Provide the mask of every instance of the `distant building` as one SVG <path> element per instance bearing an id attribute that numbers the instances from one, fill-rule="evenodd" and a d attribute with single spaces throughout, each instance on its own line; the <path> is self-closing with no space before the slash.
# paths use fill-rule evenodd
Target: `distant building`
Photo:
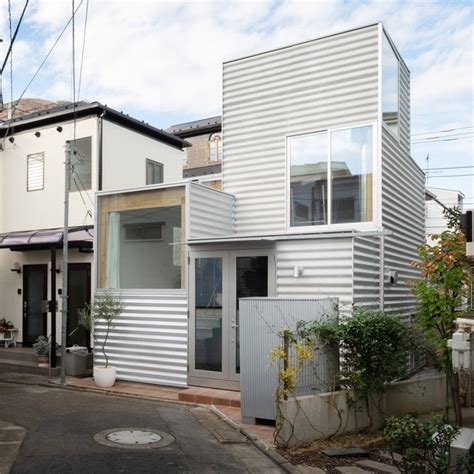
<path id="1" fill-rule="evenodd" d="M 428 242 L 431 241 L 430 236 L 434 234 L 438 234 L 446 230 L 447 230 L 447 221 L 443 213 L 444 210 L 450 208 L 457 207 L 463 210 L 463 203 L 464 195 L 461 191 L 430 187 L 426 188 L 425 197 L 426 232 L 426 237 Z"/>
<path id="2" fill-rule="evenodd" d="M 186 159 L 183 171 L 183 178 L 201 177 L 205 176 L 209 178 L 213 177 L 215 181 L 221 182 L 221 167 L 223 151 L 222 130 L 221 116 L 218 116 L 209 118 L 170 126 L 166 131 L 184 139 L 193 145 L 186 150 Z"/>

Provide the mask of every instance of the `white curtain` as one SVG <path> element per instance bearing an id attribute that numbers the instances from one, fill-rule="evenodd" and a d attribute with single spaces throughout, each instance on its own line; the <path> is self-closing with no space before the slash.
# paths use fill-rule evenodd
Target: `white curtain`
<path id="1" fill-rule="evenodd" d="M 106 252 L 106 288 L 120 288 L 120 213 L 116 212 L 110 212 L 108 219 L 108 225 L 107 229 L 108 233 Z"/>

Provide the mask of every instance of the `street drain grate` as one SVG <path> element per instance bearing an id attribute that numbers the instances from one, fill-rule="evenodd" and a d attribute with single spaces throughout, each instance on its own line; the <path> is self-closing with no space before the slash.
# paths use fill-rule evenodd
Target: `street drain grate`
<path id="1" fill-rule="evenodd" d="M 164 447 L 169 445 L 174 442 L 174 438 L 167 433 L 150 429 L 130 428 L 115 429 L 103 431 L 94 435 L 94 440 L 100 444 L 110 447 L 130 449 L 151 449 Z"/>

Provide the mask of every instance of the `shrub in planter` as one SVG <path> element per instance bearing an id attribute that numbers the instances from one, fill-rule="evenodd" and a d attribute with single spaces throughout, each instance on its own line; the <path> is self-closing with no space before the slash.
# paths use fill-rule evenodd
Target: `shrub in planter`
<path id="1" fill-rule="evenodd" d="M 38 356 L 38 360 L 39 364 L 47 364 L 49 360 L 50 347 L 50 343 L 48 338 L 44 336 L 39 336 L 36 341 L 33 345 L 35 351 Z"/>

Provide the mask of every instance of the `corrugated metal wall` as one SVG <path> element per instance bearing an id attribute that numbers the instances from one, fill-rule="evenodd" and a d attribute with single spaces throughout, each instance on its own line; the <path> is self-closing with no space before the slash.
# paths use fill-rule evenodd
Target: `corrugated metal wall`
<path id="1" fill-rule="evenodd" d="M 224 146 L 223 179 L 224 190 L 236 196 L 236 233 L 280 233 L 285 231 L 285 175 L 286 135 L 320 130 L 329 127 L 376 120 L 378 103 L 378 26 L 369 27 L 301 44 L 224 64 L 223 91 L 223 124 Z"/>
<path id="2" fill-rule="evenodd" d="M 381 269 L 380 264 L 381 259 L 380 250 L 381 236 L 356 236 L 353 240 L 353 301 L 354 305 L 372 309 L 379 309 Z"/>
<path id="3" fill-rule="evenodd" d="M 384 307 L 386 311 L 402 314 L 408 316 L 414 313 L 416 306 L 416 299 L 411 294 L 408 282 L 419 277 L 419 272 L 411 266 L 411 262 L 418 259 L 417 246 L 424 242 L 425 222 L 424 190 L 425 186 L 424 175 L 410 155 L 410 86 L 409 72 L 402 61 L 400 67 L 400 130 L 398 139 L 383 127 L 382 132 L 382 223 L 384 228 L 394 233 L 385 237 L 385 273 L 389 270 L 396 270 L 399 275 L 398 283 L 393 286 L 385 283 L 385 292 Z"/>
<path id="4" fill-rule="evenodd" d="M 233 235 L 234 231 L 234 222 L 235 198 L 231 195 L 212 188 L 193 183 L 189 184 L 189 239 Z"/>
<path id="5" fill-rule="evenodd" d="M 297 321 L 330 320 L 338 320 L 337 299 L 285 298 L 245 298 L 240 300 L 241 383 L 241 413 L 244 418 L 260 418 L 272 420 L 276 418 L 276 407 L 274 396 L 278 381 L 277 375 L 278 369 L 278 364 L 270 364 L 269 354 L 281 341 L 278 333 L 285 327 L 295 329 Z M 297 377 L 295 395 L 301 395 L 327 391 L 333 386 L 337 368 L 337 350 L 327 358 L 320 353 L 318 358 L 305 368 L 302 377 Z"/>
<path id="6" fill-rule="evenodd" d="M 187 297 L 185 292 L 156 293 L 149 291 L 138 292 L 125 290 L 119 293 L 125 307 L 124 311 L 115 323 L 106 346 L 111 365 L 117 367 L 117 379 L 183 387 L 187 385 L 187 357 L 188 335 Z M 96 335 L 100 344 L 105 334 L 103 324 L 96 324 Z M 100 350 L 95 349 L 95 364 L 103 364 L 105 360 Z M 98 290 L 97 295 L 103 293 Z"/>
<path id="7" fill-rule="evenodd" d="M 293 296 L 328 298 L 338 298 L 341 306 L 341 312 L 349 311 L 352 301 L 352 277 L 353 269 L 352 265 L 353 259 L 352 238 L 338 238 L 330 237 L 326 239 L 279 241 L 276 246 L 277 296 Z M 295 264 L 303 268 L 303 274 L 296 278 L 293 276 Z"/>

